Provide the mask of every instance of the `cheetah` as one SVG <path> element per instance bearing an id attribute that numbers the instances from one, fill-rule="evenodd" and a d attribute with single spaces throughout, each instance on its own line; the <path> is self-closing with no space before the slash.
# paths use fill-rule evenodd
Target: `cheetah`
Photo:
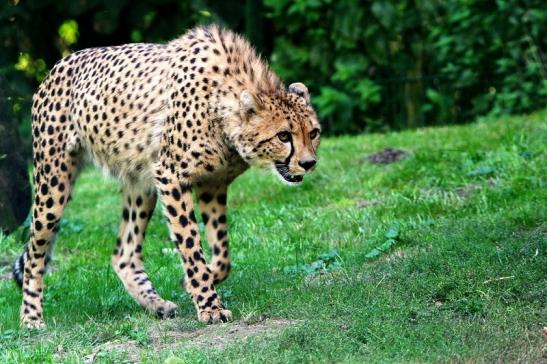
<path id="1" fill-rule="evenodd" d="M 286 86 L 244 38 L 231 31 L 215 25 L 195 27 L 173 41 L 163 44 L 129 44 L 118 46 L 84 49 L 62 59 L 53 67 L 33 97 L 32 112 L 33 153 L 35 191 L 30 239 L 23 253 L 14 263 L 13 274 L 23 291 L 20 319 L 23 326 L 37 328 L 45 327 L 42 307 L 44 291 L 43 279 L 63 211 L 71 196 L 72 187 L 85 161 L 89 160 L 120 181 L 123 197 L 121 223 L 111 261 L 114 269 L 129 295 L 147 310 L 161 317 L 175 316 L 177 305 L 159 296 L 144 269 L 142 251 L 146 229 L 159 197 L 169 229 L 169 235 L 180 254 L 185 275 L 183 286 L 191 296 L 200 322 L 215 323 L 230 321 L 233 314 L 223 306 L 214 286 L 227 278 L 230 271 L 226 210 L 228 185 L 251 166 L 270 169 L 285 183 L 295 185 L 301 183 L 304 175 L 315 168 L 321 129 L 306 86 L 299 82 Z M 209 263 L 205 260 L 194 207 L 193 192 L 196 196 L 212 256 Z"/>

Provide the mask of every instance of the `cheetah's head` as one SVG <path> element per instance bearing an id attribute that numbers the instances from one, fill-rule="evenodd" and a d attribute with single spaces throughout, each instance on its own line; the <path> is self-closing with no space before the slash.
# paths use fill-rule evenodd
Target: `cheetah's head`
<path id="1" fill-rule="evenodd" d="M 305 174 L 313 170 L 317 160 L 316 152 L 320 141 L 320 127 L 316 114 L 311 105 L 308 90 L 302 83 L 293 83 L 285 90 L 279 91 L 274 94 L 255 94 L 246 90 L 241 93 L 239 103 L 239 116 L 241 121 L 237 138 L 232 139 L 241 157 L 250 164 L 273 170 L 277 174 L 285 184 L 294 185 L 301 183 Z"/>

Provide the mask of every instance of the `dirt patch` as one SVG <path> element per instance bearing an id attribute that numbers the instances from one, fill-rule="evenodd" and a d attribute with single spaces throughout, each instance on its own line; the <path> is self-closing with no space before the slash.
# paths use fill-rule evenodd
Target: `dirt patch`
<path id="1" fill-rule="evenodd" d="M 151 344 L 156 350 L 177 348 L 178 349 L 189 348 L 212 349 L 220 349 L 238 340 L 244 340 L 250 337 L 269 335 L 273 334 L 288 326 L 294 325 L 298 322 L 284 319 L 272 319 L 261 319 L 257 322 L 249 321 L 249 323 L 242 321 L 235 322 L 219 325 L 212 325 L 195 331 L 189 332 L 179 331 L 171 325 L 166 325 L 162 323 L 150 329 L 149 333 L 149 337 Z"/>
<path id="2" fill-rule="evenodd" d="M 383 258 L 384 260 L 389 262 L 390 261 L 408 258 L 410 256 L 415 255 L 413 254 L 407 250 L 399 249 L 397 249 L 388 254 Z"/>
<path id="3" fill-rule="evenodd" d="M 12 260 L 7 257 L 1 257 L 0 260 L 0 281 L 8 280 L 12 280 L 12 275 L 11 271 L 13 260 L 15 260 L 15 258 Z"/>
<path id="4" fill-rule="evenodd" d="M 473 194 L 475 191 L 479 189 L 485 184 L 489 187 L 494 187 L 497 185 L 497 181 L 492 178 L 488 178 L 485 182 L 479 183 L 470 183 L 460 187 L 456 188 L 454 191 L 458 196 L 462 198 L 466 198 Z"/>
<path id="5" fill-rule="evenodd" d="M 388 164 L 396 162 L 408 156 L 410 154 L 406 151 L 401 149 L 397 149 L 388 147 L 381 151 L 368 156 L 368 161 L 373 164 Z"/>
<path id="6" fill-rule="evenodd" d="M 456 188 L 454 191 L 458 196 L 462 198 L 466 198 L 470 196 L 470 195 L 481 187 L 480 184 L 476 183 L 471 183 L 465 185 L 461 187 Z"/>
<path id="7" fill-rule="evenodd" d="M 356 202 L 357 207 L 360 208 L 368 208 L 376 206 L 380 204 L 380 202 L 376 200 L 360 200 Z"/>
<path id="8" fill-rule="evenodd" d="M 329 286 L 334 284 L 345 283 L 349 283 L 356 277 L 348 277 L 347 273 L 342 271 L 338 271 L 334 272 L 323 272 L 316 274 L 308 274 L 304 279 L 304 286 Z"/>
<path id="9" fill-rule="evenodd" d="M 4 271 L 0 271 L 0 281 L 4 281 L 11 280 L 12 278 L 12 272 L 8 270 L 9 271 L 2 272 Z"/>
<path id="10" fill-rule="evenodd" d="M 202 349 L 221 349 L 230 344 L 253 337 L 274 335 L 286 327 L 296 325 L 299 321 L 258 317 L 252 317 L 245 320 L 223 324 L 207 326 L 193 331 L 185 331 L 180 329 L 181 324 L 177 319 L 160 321 L 148 330 L 148 343 L 155 351 L 164 350 L 181 350 L 189 348 Z M 136 341 L 132 340 L 123 341 L 119 340 L 114 340 L 99 345 L 94 348 L 92 353 L 82 358 L 85 363 L 92 363 L 100 361 L 105 354 L 126 354 L 125 362 L 139 362 L 142 353 L 151 351 L 150 347 L 145 348 Z"/>
<path id="11" fill-rule="evenodd" d="M 95 362 L 96 358 L 99 361 L 101 357 L 101 353 L 127 353 L 129 362 L 135 362 L 135 363 L 139 361 L 139 352 L 140 348 L 137 342 L 132 340 L 123 342 L 119 340 L 107 342 L 100 345 L 94 348 L 93 353 L 88 355 L 83 358 L 83 362 L 87 364 Z M 62 358 L 62 355 L 59 356 Z"/>

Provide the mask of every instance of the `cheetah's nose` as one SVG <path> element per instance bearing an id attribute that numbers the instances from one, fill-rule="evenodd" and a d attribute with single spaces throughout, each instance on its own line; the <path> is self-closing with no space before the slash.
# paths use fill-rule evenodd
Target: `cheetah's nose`
<path id="1" fill-rule="evenodd" d="M 304 161 L 299 161 L 298 164 L 307 171 L 311 169 L 316 163 L 316 160 L 306 160 Z"/>

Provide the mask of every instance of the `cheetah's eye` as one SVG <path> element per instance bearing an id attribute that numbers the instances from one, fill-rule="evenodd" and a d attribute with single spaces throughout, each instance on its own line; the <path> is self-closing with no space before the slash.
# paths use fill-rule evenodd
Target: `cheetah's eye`
<path id="1" fill-rule="evenodd" d="M 318 129 L 314 129 L 309 133 L 310 139 L 314 140 L 312 139 L 314 139 L 319 135 L 319 131 Z"/>
<path id="2" fill-rule="evenodd" d="M 286 143 L 290 141 L 291 139 L 291 135 L 290 133 L 286 131 L 282 131 L 277 134 L 278 137 L 281 142 Z"/>

